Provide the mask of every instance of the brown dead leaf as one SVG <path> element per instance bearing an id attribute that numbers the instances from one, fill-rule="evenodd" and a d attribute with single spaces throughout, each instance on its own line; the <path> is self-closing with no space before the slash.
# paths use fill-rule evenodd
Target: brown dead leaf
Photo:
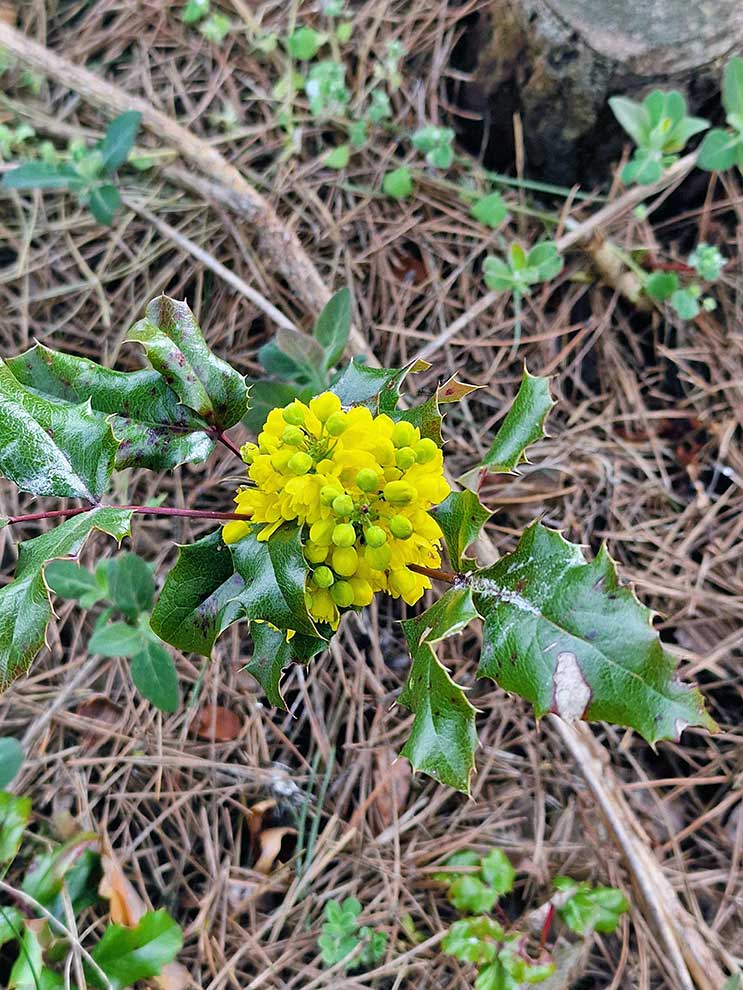
<path id="1" fill-rule="evenodd" d="M 389 262 L 391 272 L 398 280 L 408 285 L 418 285 L 426 281 L 429 276 L 428 269 L 417 248 L 412 246 L 398 246 L 390 253 Z"/>
<path id="2" fill-rule="evenodd" d="M 152 981 L 161 990 L 183 990 L 192 985 L 191 977 L 186 967 L 179 963 L 174 961 L 164 966 L 159 976 L 154 977 Z"/>
<path id="3" fill-rule="evenodd" d="M 251 843 L 255 844 L 263 827 L 264 815 L 276 807 L 277 803 L 276 799 L 264 799 L 248 808 L 248 827 L 251 839 Z"/>
<path id="4" fill-rule="evenodd" d="M 5 2 L 0 4 L 0 22 L 7 24 L 11 27 L 15 27 L 17 23 L 18 13 L 15 4 Z"/>
<path id="5" fill-rule="evenodd" d="M 404 758 L 398 758 L 393 748 L 389 747 L 375 751 L 375 775 L 378 782 L 376 789 L 377 794 L 373 807 L 373 814 L 376 833 L 380 833 L 395 822 L 405 809 L 409 796 L 412 774 L 411 764 Z"/>
<path id="6" fill-rule="evenodd" d="M 113 725 L 118 723 L 121 717 L 122 712 L 121 708 L 109 699 L 102 695 L 98 695 L 90 698 L 79 705 L 76 709 L 76 714 L 81 717 L 109 725 Z"/>
<path id="7" fill-rule="evenodd" d="M 287 835 L 297 835 L 296 829 L 289 827 L 275 827 L 264 830 L 260 835 L 260 855 L 253 867 L 254 871 L 268 876 L 272 871 L 277 858 L 280 852 L 283 839 Z"/>
<path id="8" fill-rule="evenodd" d="M 222 706 L 206 705 L 201 710 L 198 716 L 196 730 L 199 738 L 222 742 L 233 741 L 239 737 L 243 725 L 237 714 L 230 709 Z"/>

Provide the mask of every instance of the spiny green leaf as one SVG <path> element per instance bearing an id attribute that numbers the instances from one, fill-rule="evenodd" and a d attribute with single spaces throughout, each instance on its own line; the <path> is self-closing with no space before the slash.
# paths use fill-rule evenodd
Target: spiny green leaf
<path id="1" fill-rule="evenodd" d="M 127 339 L 142 343 L 150 361 L 184 404 L 220 429 L 227 429 L 239 422 L 248 410 L 248 390 L 243 377 L 229 365 L 211 352 L 187 304 L 163 295 L 149 303 L 145 317 L 131 328 Z"/>
<path id="2" fill-rule="evenodd" d="M 47 561 L 62 556 L 77 555 L 91 532 L 96 528 L 120 541 L 129 533 L 132 512 L 126 510 L 108 507 L 101 507 L 72 517 L 50 531 L 20 544 L 15 579 L 0 589 L 0 691 L 4 690 L 15 678 L 26 671 L 43 644 L 46 626 L 52 614 L 48 590 L 43 577 L 43 568 Z"/>
<path id="3" fill-rule="evenodd" d="M 0 864 L 6 864 L 13 860 L 19 849 L 23 834 L 30 818 L 31 808 L 31 799 L 27 797 L 18 797 L 0 790 Z"/>
<path id="4" fill-rule="evenodd" d="M 98 502 L 108 486 L 118 445 L 108 423 L 93 412 L 88 403 L 75 406 L 56 403 L 34 393 L 19 382 L 6 362 L 0 359 L 0 472 L 23 490 L 35 495 L 82 498 L 93 503 Z"/>
<path id="5" fill-rule="evenodd" d="M 260 683 L 270 704 L 282 709 L 286 707 L 281 690 L 280 683 L 284 669 L 292 662 L 306 663 L 315 655 L 327 647 L 327 642 L 321 639 L 297 634 L 288 641 L 284 632 L 276 630 L 266 622 L 252 622 L 251 627 L 251 635 L 253 642 L 253 655 L 244 668 Z"/>
<path id="6" fill-rule="evenodd" d="M 466 697 L 462 688 L 455 684 L 434 653 L 433 644 L 459 632 L 477 615 L 468 589 L 452 588 L 423 614 L 402 623 L 412 658 L 410 673 L 399 699 L 400 703 L 414 712 L 415 716 L 410 736 L 402 751 L 416 770 L 421 770 L 440 782 L 468 793 L 470 775 L 474 767 L 474 751 L 476 743 L 475 710 Z"/>
<path id="7" fill-rule="evenodd" d="M 141 124 L 141 113 L 134 111 L 128 111 L 117 116 L 109 125 L 100 147 L 103 159 L 103 169 L 110 174 L 114 172 L 124 164 L 134 143 Z"/>
<path id="8" fill-rule="evenodd" d="M 95 833 L 83 833 L 75 836 L 58 848 L 51 851 L 42 852 L 36 856 L 22 883 L 22 890 L 44 907 L 51 908 L 61 891 L 67 876 L 86 852 L 97 846 L 98 838 Z"/>
<path id="9" fill-rule="evenodd" d="M 103 936 L 91 953 L 92 957 L 106 975 L 114 990 L 122 990 L 141 980 L 157 976 L 167 964 L 173 961 L 182 947 L 183 939 L 181 929 L 165 910 L 146 912 L 134 928 L 111 923 L 106 929 Z M 86 968 L 86 977 L 91 984 L 100 988 L 104 986 L 98 974 L 91 968 Z"/>
<path id="10" fill-rule="evenodd" d="M 395 411 L 400 397 L 400 388 L 408 373 L 415 373 L 420 367 L 429 368 L 428 363 L 417 364 L 403 368 L 390 369 L 369 367 L 355 357 L 344 370 L 333 384 L 330 390 L 338 395 L 343 405 L 367 405 L 374 413 L 383 412 L 389 414 Z"/>
<path id="11" fill-rule="evenodd" d="M 482 462 L 482 466 L 487 468 L 490 473 L 503 473 L 513 471 L 518 465 L 527 461 L 526 448 L 545 436 L 544 423 L 549 411 L 555 403 L 550 394 L 549 378 L 531 375 L 525 368 L 520 387 L 515 399 L 497 432 L 490 449 Z"/>
<path id="12" fill-rule="evenodd" d="M 0 790 L 4 790 L 11 782 L 17 774 L 23 762 L 24 756 L 24 751 L 19 741 L 13 737 L 2 737 L 0 740 Z"/>
<path id="13" fill-rule="evenodd" d="M 315 338 L 321 345 L 325 353 L 325 369 L 331 369 L 341 359 L 348 340 L 351 327 L 352 314 L 351 307 L 351 292 L 345 287 L 334 294 L 323 309 L 315 325 L 313 333 Z"/>
<path id="14" fill-rule="evenodd" d="M 307 387 L 266 380 L 249 380 L 251 401 L 250 408 L 243 420 L 244 425 L 253 433 L 257 434 L 261 432 L 270 411 L 274 408 L 286 406 L 296 399 L 306 403 L 315 394 L 314 390 Z"/>
<path id="15" fill-rule="evenodd" d="M 207 423 L 183 404 L 157 371 L 118 372 L 101 366 L 88 359 L 55 351 L 39 343 L 26 352 L 8 360 L 8 365 L 17 380 L 49 400 L 63 400 L 68 403 L 79 403 L 90 400 L 92 409 L 102 414 L 101 422 L 109 415 L 114 435 L 119 442 L 115 463 L 117 469 L 136 466 L 166 471 L 186 462 L 202 462 L 213 451 L 214 441 L 205 431 Z"/>
<path id="16" fill-rule="evenodd" d="M 180 650 L 210 656 L 216 638 L 233 622 L 244 614 L 237 599 L 246 584 L 235 571 L 231 553 L 223 542 L 220 530 L 209 534 L 193 544 L 180 547 L 177 561 L 167 577 L 151 617 L 151 627 L 158 636 Z"/>
<path id="17" fill-rule="evenodd" d="M 284 523 L 267 541 L 261 542 L 253 532 L 230 547 L 236 570 L 246 583 L 238 599 L 243 613 L 248 620 L 261 619 L 283 630 L 292 630 L 314 638 L 318 636 L 317 630 L 307 611 L 305 600 L 305 586 L 308 566 L 303 554 L 299 528 Z"/>
<path id="18" fill-rule="evenodd" d="M 180 700 L 177 674 L 173 660 L 166 648 L 152 635 L 142 637 L 139 650 L 131 656 L 130 671 L 132 680 L 138 690 L 143 696 L 160 710 L 170 713 L 177 710 Z"/>
<path id="19" fill-rule="evenodd" d="M 665 652 L 651 624 L 652 613 L 638 602 L 631 590 L 620 585 L 612 560 L 603 547 L 593 562 L 587 563 L 580 548 L 565 541 L 560 534 L 535 523 L 525 531 L 516 550 L 490 567 L 471 574 L 468 579 L 475 605 L 485 621 L 479 676 L 490 677 L 506 690 L 515 692 L 533 704 L 537 718 L 550 710 L 567 720 L 584 718 L 633 727 L 651 743 L 667 738 L 677 739 L 684 728 L 694 724 L 715 730 L 714 721 L 706 714 L 700 694 L 676 679 L 674 659 Z"/>
<path id="20" fill-rule="evenodd" d="M 466 550 L 479 536 L 483 526 L 491 516 L 490 511 L 483 506 L 475 493 L 467 489 L 461 492 L 453 492 L 439 505 L 432 510 L 432 514 L 442 529 L 450 562 L 457 571 L 470 570 L 475 564 L 474 559 L 465 557 Z"/>

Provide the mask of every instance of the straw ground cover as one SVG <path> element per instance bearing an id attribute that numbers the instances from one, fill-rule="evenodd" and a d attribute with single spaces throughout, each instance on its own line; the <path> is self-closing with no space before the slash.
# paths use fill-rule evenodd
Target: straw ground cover
<path id="1" fill-rule="evenodd" d="M 499 511 L 487 534 L 497 553 L 512 549 L 521 528 L 536 517 L 595 550 L 607 539 L 625 577 L 659 613 L 663 636 L 682 660 L 682 674 L 698 680 L 723 731 L 715 738 L 694 730 L 655 753 L 629 733 L 596 727 L 627 800 L 662 870 L 720 964 L 741 957 L 740 863 L 743 827 L 736 781 L 741 679 L 741 389 L 739 181 L 703 178 L 651 200 L 647 220 L 627 211 L 606 231 L 621 248 L 644 244 L 656 257 L 681 262 L 698 241 L 714 241 L 731 261 L 717 290 L 718 310 L 686 323 L 635 308 L 599 278 L 587 253 L 571 253 L 563 275 L 529 297 L 520 316 L 520 347 L 514 351 L 516 317 L 506 294 L 483 304 L 482 258 L 504 238 L 530 244 L 545 236 L 541 220 L 518 208 L 552 216 L 557 236 L 597 208 L 572 197 L 538 197 L 518 187 L 505 193 L 512 211 L 496 234 L 470 216 L 468 203 L 436 172 L 419 174 L 414 197 L 394 201 L 380 192 L 384 175 L 414 155 L 396 134 L 380 129 L 341 172 L 327 168 L 325 155 L 340 138 L 336 123 L 314 121 L 301 94 L 295 98 L 293 150 L 286 146 L 286 101 L 273 93 L 283 65 L 276 53 L 257 51 L 254 40 L 310 18 L 312 5 L 224 5 L 234 29 L 217 45 L 180 21 L 169 4 L 79 3 L 25 5 L 18 26 L 49 49 L 148 102 L 220 151 L 271 205 L 331 290 L 348 283 L 355 295 L 357 340 L 384 365 L 403 365 L 424 351 L 433 368 L 408 380 L 420 396 L 450 373 L 486 386 L 449 413 L 446 437 L 453 474 L 480 458 L 526 363 L 532 372 L 552 375 L 561 406 L 551 421 L 552 438 L 538 445 L 521 473 L 486 482 L 481 497 Z M 0 730 L 23 738 L 29 755 L 19 783 L 47 823 L 68 810 L 85 827 L 105 832 L 143 897 L 170 910 L 185 927 L 184 961 L 197 986 L 469 986 L 469 972 L 440 953 L 436 945 L 453 915 L 432 875 L 447 852 L 503 846 L 519 866 L 518 896 L 526 911 L 543 903 L 550 878 L 560 872 L 624 887 L 634 904 L 618 938 L 598 940 L 583 968 L 584 986 L 685 986 L 656 918 L 634 891 L 639 878 L 608 834 L 579 765 L 549 719 L 537 727 L 526 707 L 474 680 L 475 640 L 449 640 L 445 659 L 483 715 L 472 801 L 407 773 L 404 761 L 392 764 L 410 720 L 395 704 L 408 664 L 395 606 L 373 607 L 347 625 L 326 658 L 285 678 L 289 716 L 272 710 L 242 666 L 246 659 L 238 630 L 226 634 L 211 665 L 177 656 L 185 703 L 173 716 L 160 715 L 133 693 L 121 661 L 87 656 L 84 616 L 64 603 L 47 651 L 24 680 L 0 699 Z M 283 319 L 307 329 L 315 316 L 300 285 L 286 283 L 245 217 L 167 145 L 145 130 L 137 140 L 157 165 L 123 179 L 124 206 L 108 231 L 64 195 L 4 196 L 0 204 L 0 348 L 10 355 L 38 340 L 120 366 L 139 366 L 123 337 L 158 292 L 190 300 L 212 348 L 248 375 L 258 375 L 257 353 Z M 353 93 L 371 89 L 377 52 L 396 40 L 408 51 L 394 103 L 395 128 L 406 134 L 429 122 L 460 124 L 455 107 L 464 72 L 451 57 L 478 5 L 385 3 L 359 7 L 348 55 Z M 4 76 L 2 113 L 59 142 L 102 135 L 108 117 L 55 77 L 29 88 L 19 65 Z M 363 902 L 364 922 L 389 933 L 387 954 L 374 971 L 351 977 L 322 968 L 316 942 L 325 901 L 353 896 Z M 124 501 L 142 502 L 166 491 L 172 504 L 229 510 L 239 467 L 227 450 L 208 472 L 187 468 L 168 476 L 133 474 L 121 482 Z M 161 553 L 158 523 L 140 520 L 132 548 L 152 561 Z M 178 542 L 190 542 L 204 530 L 186 518 L 173 523 Z M 2 486 L 0 514 L 16 514 L 28 505 Z M 217 705 L 236 715 L 226 733 L 209 723 Z M 5 578 L 14 567 L 10 541 L 1 533 Z"/>

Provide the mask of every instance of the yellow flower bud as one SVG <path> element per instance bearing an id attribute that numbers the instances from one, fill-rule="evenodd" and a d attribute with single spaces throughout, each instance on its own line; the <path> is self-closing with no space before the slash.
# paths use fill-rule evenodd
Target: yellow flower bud
<path id="1" fill-rule="evenodd" d="M 309 454 L 300 451 L 291 456 L 287 464 L 288 469 L 294 474 L 298 476 L 306 474 L 313 465 L 313 461 Z"/>
<path id="2" fill-rule="evenodd" d="M 254 443 L 246 443 L 241 446 L 240 451 L 241 456 L 244 462 L 249 465 L 252 464 L 259 450 L 258 446 Z"/>
<path id="3" fill-rule="evenodd" d="M 335 579 L 332 571 L 326 566 L 319 566 L 313 573 L 313 579 L 316 585 L 321 588 L 328 588 L 332 586 Z"/>
<path id="4" fill-rule="evenodd" d="M 298 402 L 294 402 L 285 408 L 282 413 L 283 418 L 286 423 L 290 425 L 299 426 L 303 425 L 305 420 L 305 413 L 303 408 Z"/>
<path id="5" fill-rule="evenodd" d="M 417 432 L 413 426 L 408 422 L 403 420 L 395 424 L 391 437 L 393 445 L 398 448 L 410 446 L 418 440 Z"/>
<path id="6" fill-rule="evenodd" d="M 378 548 L 367 546 L 364 553 L 366 561 L 372 569 L 382 571 L 388 567 L 391 559 L 390 547 L 386 544 Z"/>
<path id="7" fill-rule="evenodd" d="M 329 546 L 327 545 L 323 546 L 309 541 L 304 545 L 304 556 L 309 563 L 316 564 L 320 563 L 326 559 L 329 551 Z"/>
<path id="8" fill-rule="evenodd" d="M 330 592 L 332 599 L 339 608 L 348 608 L 354 603 L 354 592 L 351 584 L 346 581 L 338 581 L 331 587 Z"/>
<path id="9" fill-rule="evenodd" d="M 305 435 L 299 427 L 289 425 L 284 430 L 282 434 L 282 441 L 286 444 L 293 446 L 301 446 L 305 439 Z"/>
<path id="10" fill-rule="evenodd" d="M 332 506 L 334 513 L 339 516 L 350 516 L 354 510 L 354 503 L 352 497 L 346 494 L 342 494 L 337 496 L 333 501 Z"/>
<path id="11" fill-rule="evenodd" d="M 413 591 L 416 585 L 416 576 L 406 568 L 400 568 L 391 571 L 389 577 L 389 587 L 403 597 Z"/>
<path id="12" fill-rule="evenodd" d="M 336 573 L 344 577 L 349 577 L 355 574 L 358 567 L 358 553 L 353 547 L 339 548 L 334 549 L 332 556 L 332 566 Z"/>
<path id="13" fill-rule="evenodd" d="M 326 392 L 310 400 L 309 405 L 310 409 L 321 422 L 325 423 L 333 413 L 339 412 L 341 408 L 341 402 L 337 395 L 330 392 Z"/>
<path id="14" fill-rule="evenodd" d="M 424 438 L 414 445 L 414 449 L 418 464 L 424 464 L 428 463 L 434 459 L 439 449 L 434 441 L 429 438 Z"/>
<path id="15" fill-rule="evenodd" d="M 396 455 L 396 463 L 397 467 L 404 471 L 410 468 L 417 460 L 415 451 L 412 447 L 406 446 L 397 450 Z"/>
<path id="16" fill-rule="evenodd" d="M 406 540 L 413 534 L 413 526 L 410 520 L 406 517 L 402 515 L 395 515 L 390 519 L 389 524 L 390 530 L 393 535 L 399 539 Z"/>
<path id="17" fill-rule="evenodd" d="M 347 414 L 341 411 L 331 414 L 328 418 L 325 424 L 325 428 L 330 435 L 334 437 L 338 437 L 344 433 L 348 426 L 348 419 Z"/>
<path id="18" fill-rule="evenodd" d="M 284 472 L 287 468 L 289 460 L 295 455 L 291 448 L 283 448 L 270 455 L 270 462 L 272 467 L 279 472 Z"/>
<path id="19" fill-rule="evenodd" d="M 399 480 L 388 482 L 383 489 L 384 499 L 392 505 L 402 505 L 409 504 L 416 496 L 416 491 L 410 484 L 404 481 Z"/>
<path id="20" fill-rule="evenodd" d="M 340 496 L 342 493 L 338 488 L 332 485 L 325 485 L 320 490 L 320 499 L 323 504 L 328 506 L 332 505 L 335 498 Z"/>
<path id="21" fill-rule="evenodd" d="M 364 607 L 372 603 L 373 597 L 373 590 L 370 584 L 365 579 L 357 577 L 352 577 L 349 582 L 353 590 L 353 605 L 357 607 Z"/>
<path id="22" fill-rule="evenodd" d="M 320 520 L 312 524 L 309 532 L 310 540 L 316 544 L 327 547 L 332 543 L 332 533 L 336 524 L 332 518 L 327 520 Z"/>
<path id="23" fill-rule="evenodd" d="M 379 474 L 374 470 L 370 468 L 363 468 L 356 476 L 356 484 L 361 490 L 367 493 L 376 492 L 379 488 L 380 481 Z"/>
<path id="24" fill-rule="evenodd" d="M 346 523 L 340 523 L 334 527 L 332 535 L 332 541 L 336 546 L 345 548 L 353 546 L 356 541 L 356 534 L 353 525 Z"/>
<path id="25" fill-rule="evenodd" d="M 372 525 L 366 529 L 364 535 L 367 546 L 374 548 L 382 547 L 387 541 L 387 534 L 380 526 Z"/>

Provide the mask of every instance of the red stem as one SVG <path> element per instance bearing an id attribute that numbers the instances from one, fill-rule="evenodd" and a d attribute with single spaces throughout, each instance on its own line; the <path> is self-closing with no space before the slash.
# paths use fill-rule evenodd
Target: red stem
<path id="1" fill-rule="evenodd" d="M 222 430 L 217 436 L 217 440 L 222 443 L 222 444 L 239 458 L 242 459 L 240 450 L 226 434 Z"/>
<path id="2" fill-rule="evenodd" d="M 132 512 L 137 514 L 210 519 L 225 521 L 238 520 L 249 520 L 251 515 L 243 513 L 221 512 L 208 510 L 185 509 L 163 506 L 140 506 L 126 505 L 124 506 L 96 506 L 46 511 L 17 516 L 8 518 L 6 525 L 12 525 L 45 519 L 68 518 L 87 512 L 99 507 L 110 507 Z"/>
<path id="3" fill-rule="evenodd" d="M 555 914 L 555 908 L 554 904 L 550 904 L 541 932 L 540 941 L 540 949 L 542 952 L 545 948 L 547 940 Z"/>
<path id="4" fill-rule="evenodd" d="M 416 573 L 429 577 L 433 580 L 439 581 L 453 585 L 460 579 L 459 575 L 437 569 L 430 568 L 412 563 L 407 565 L 408 569 Z"/>

